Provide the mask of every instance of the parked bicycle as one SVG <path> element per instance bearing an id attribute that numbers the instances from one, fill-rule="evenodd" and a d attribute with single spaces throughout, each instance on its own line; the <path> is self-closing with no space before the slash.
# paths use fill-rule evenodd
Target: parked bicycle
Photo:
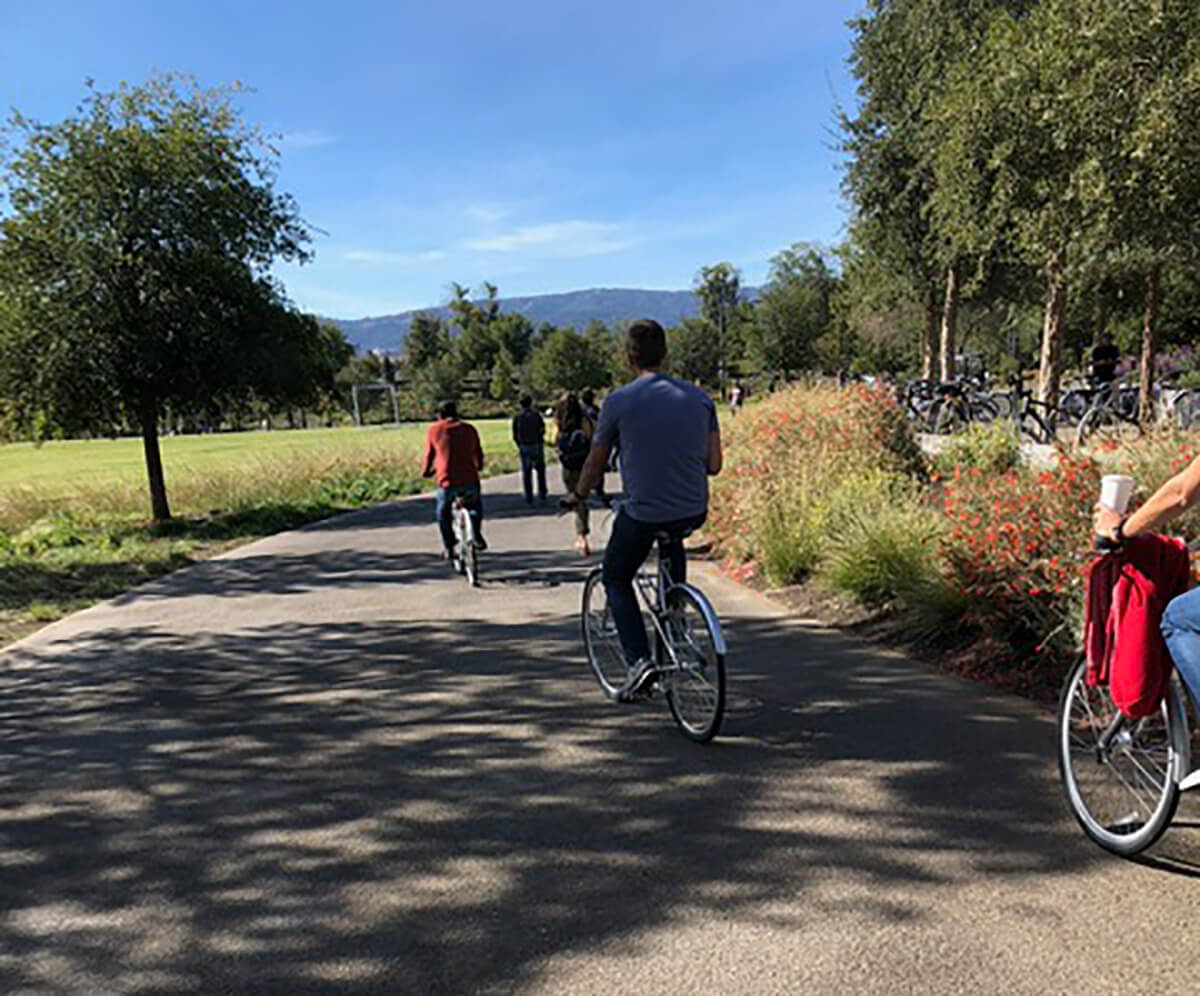
<path id="1" fill-rule="evenodd" d="M 461 494 L 454 498 L 451 522 L 455 543 L 452 563 L 457 572 L 465 575 L 469 583 L 474 587 L 479 586 L 479 557 L 480 547 L 475 519 L 471 509 Z"/>
<path id="2" fill-rule="evenodd" d="M 1105 385 L 1096 392 L 1089 407 L 1077 426 L 1075 442 L 1079 448 L 1096 439 L 1103 439 L 1115 442 L 1124 442 L 1140 438 L 1142 432 L 1136 398 L 1130 401 L 1130 389 L 1124 385 Z"/>
<path id="3" fill-rule="evenodd" d="M 655 666 L 649 685 L 650 693 L 662 691 L 673 719 L 684 736 L 696 742 L 708 742 L 718 733 L 724 712 L 726 688 L 725 659 L 727 649 L 717 614 L 702 591 L 693 584 L 673 581 L 669 567 L 670 553 L 681 548 L 686 533 L 657 533 L 658 565 L 654 578 L 642 569 L 635 578 L 635 590 L 654 631 Z M 609 699 L 616 700 L 627 678 L 627 665 L 603 584 L 603 567 L 590 572 L 583 590 L 581 613 L 582 632 L 589 663 L 597 680 Z"/>

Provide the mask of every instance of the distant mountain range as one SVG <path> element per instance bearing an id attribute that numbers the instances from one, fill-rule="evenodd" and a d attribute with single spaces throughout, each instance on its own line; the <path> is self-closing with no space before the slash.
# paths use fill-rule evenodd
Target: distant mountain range
<path id="1" fill-rule="evenodd" d="M 658 291 L 652 290 L 599 288 L 564 293 L 500 299 L 502 312 L 518 312 L 526 316 L 536 327 L 545 322 L 558 326 L 571 326 L 581 331 L 592 321 L 598 320 L 611 327 L 625 321 L 640 318 L 654 318 L 665 327 L 676 325 L 683 319 L 698 316 L 698 299 L 693 291 Z M 341 328 L 351 343 L 363 351 L 380 350 L 392 353 L 401 351 L 413 316 L 424 311 L 449 319 L 451 313 L 449 307 L 441 306 L 404 312 L 393 315 L 350 320 L 329 319 Z M 744 289 L 743 294 L 757 297 L 756 289 Z"/>

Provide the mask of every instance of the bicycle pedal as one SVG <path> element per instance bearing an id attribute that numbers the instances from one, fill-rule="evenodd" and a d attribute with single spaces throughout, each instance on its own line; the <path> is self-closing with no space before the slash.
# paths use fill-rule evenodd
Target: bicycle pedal
<path id="1" fill-rule="evenodd" d="M 1180 780 L 1179 785 L 1180 791 L 1187 791 L 1200 786 L 1200 769 L 1196 769 Z"/>

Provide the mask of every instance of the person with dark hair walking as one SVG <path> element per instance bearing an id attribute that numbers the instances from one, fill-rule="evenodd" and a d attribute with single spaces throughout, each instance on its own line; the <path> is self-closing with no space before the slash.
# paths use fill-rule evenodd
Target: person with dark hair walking
<path id="1" fill-rule="evenodd" d="M 632 322 L 626 334 L 626 353 L 637 378 L 607 396 L 587 460 L 566 503 L 581 506 L 601 475 L 611 449 L 619 443 L 622 480 L 627 499 L 615 519 L 604 556 L 603 583 L 629 671 L 621 695 L 622 701 L 638 696 L 655 672 L 633 580 L 661 531 L 679 537 L 699 527 L 706 519 L 708 506 L 708 477 L 721 472 L 722 450 L 715 404 L 703 390 L 660 372 L 666 356 L 665 334 L 658 322 L 649 319 Z M 686 580 L 686 561 L 681 538 L 669 548 L 671 578 L 678 583 Z"/>
<path id="2" fill-rule="evenodd" d="M 446 401 L 439 407 L 437 420 L 429 427 L 421 476 L 433 478 L 436 486 L 434 516 L 441 534 L 444 559 L 451 560 L 455 543 L 451 521 L 454 499 L 462 494 L 473 519 L 480 550 L 487 550 L 487 545 L 482 534 L 483 511 L 479 473 L 485 464 L 479 434 L 471 424 L 459 420 L 455 401 Z"/>
<path id="3" fill-rule="evenodd" d="M 573 493 L 578 483 L 581 471 L 590 451 L 594 426 L 586 416 L 578 398 L 572 393 L 567 392 L 556 407 L 555 417 L 557 432 L 556 445 L 562 470 L 563 483 L 569 496 Z M 581 556 L 589 556 L 591 552 L 587 537 L 590 531 L 589 512 L 586 503 L 575 503 L 576 536 L 575 547 Z"/>
<path id="4" fill-rule="evenodd" d="M 526 504 L 533 504 L 533 478 L 536 471 L 539 498 L 543 502 L 547 500 L 548 492 L 546 479 L 544 445 L 545 429 L 544 420 L 533 405 L 533 398 L 527 394 L 520 398 L 520 411 L 512 420 L 512 435 L 519 452 L 523 487 Z"/>
<path id="5" fill-rule="evenodd" d="M 595 403 L 594 391 L 589 388 L 583 391 L 580 396 L 580 401 L 585 418 L 589 420 L 593 426 L 599 425 L 600 409 Z M 605 480 L 603 472 L 595 487 L 595 493 L 602 503 L 607 507 L 611 504 L 611 497 L 605 492 Z"/>

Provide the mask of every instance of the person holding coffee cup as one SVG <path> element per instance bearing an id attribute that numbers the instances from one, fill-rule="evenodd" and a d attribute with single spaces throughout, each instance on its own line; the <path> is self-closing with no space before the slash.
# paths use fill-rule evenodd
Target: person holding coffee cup
<path id="1" fill-rule="evenodd" d="M 1200 457 L 1186 468 L 1168 480 L 1143 504 L 1131 514 L 1126 514 L 1133 483 L 1132 479 L 1121 475 L 1106 475 L 1102 480 L 1101 499 L 1093 508 L 1093 530 L 1096 536 L 1118 546 L 1127 539 L 1140 533 L 1156 531 L 1160 526 L 1177 517 L 1200 500 Z"/>

